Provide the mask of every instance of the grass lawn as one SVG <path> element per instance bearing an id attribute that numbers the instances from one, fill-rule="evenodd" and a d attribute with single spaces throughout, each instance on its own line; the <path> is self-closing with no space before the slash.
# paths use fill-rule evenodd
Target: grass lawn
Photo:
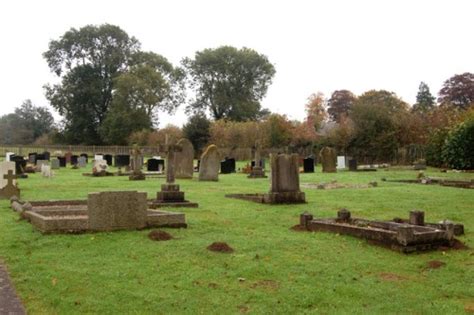
<path id="1" fill-rule="evenodd" d="M 317 217 L 334 217 L 339 208 L 348 208 L 353 216 L 381 220 L 408 216 L 408 210 L 425 209 L 425 221 L 432 222 L 447 219 L 465 224 L 466 235 L 459 238 L 474 249 L 474 191 L 449 187 L 383 182 L 381 178 L 414 179 L 417 172 L 404 170 L 353 173 L 345 171 L 334 174 L 321 174 L 319 167 L 315 174 L 300 174 L 301 183 L 315 183 L 336 180 L 340 183 L 367 183 L 375 179 L 379 184 L 378 188 L 321 190 L 304 189 L 308 203 L 303 205 L 264 205 L 223 197 L 227 193 L 245 193 L 266 192 L 269 187 L 269 179 L 248 179 L 242 174 L 221 175 L 218 182 L 199 182 L 195 179 L 178 181 L 188 200 L 199 203 L 199 209 L 178 209 L 185 213 L 189 227 L 185 229 L 164 229 L 176 238 L 166 242 L 153 242 L 146 237 L 150 230 L 72 235 L 42 235 L 10 209 L 8 201 L 0 200 L 0 257 L 7 266 L 20 297 L 30 314 L 137 313 L 170 314 L 183 313 L 223 314 L 234 313 L 351 313 L 384 313 L 447 314 L 474 311 L 474 253 L 473 249 L 429 252 L 407 255 L 371 245 L 357 238 L 327 233 L 294 232 L 288 228 L 298 223 L 299 214 L 307 210 Z M 85 199 L 88 192 L 111 190 L 135 190 L 147 192 L 150 197 L 155 195 L 164 179 L 148 179 L 144 181 L 129 181 L 127 177 L 92 178 L 80 175 L 84 170 L 61 169 L 50 181 L 37 173 L 19 181 L 23 200 L 72 199 Z M 236 250 L 231 254 L 209 252 L 206 247 L 214 241 L 225 241 Z M 430 176 L 473 179 L 474 174 L 441 173 L 434 168 L 424 172 Z M 438 260 L 447 264 L 437 269 L 426 269 L 428 261 Z"/>

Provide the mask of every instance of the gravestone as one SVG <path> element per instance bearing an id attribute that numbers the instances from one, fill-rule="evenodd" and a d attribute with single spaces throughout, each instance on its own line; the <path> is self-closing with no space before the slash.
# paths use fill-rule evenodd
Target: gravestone
<path id="1" fill-rule="evenodd" d="M 92 172 L 93 176 L 107 176 L 107 174 L 108 166 L 106 161 L 102 159 L 97 159 L 99 160 L 95 160 L 94 159 Z"/>
<path id="2" fill-rule="evenodd" d="M 130 165 L 130 155 L 116 155 L 115 154 L 114 163 L 116 167 L 125 167 Z"/>
<path id="3" fill-rule="evenodd" d="M 9 199 L 15 196 L 20 198 L 20 191 L 16 184 L 16 180 L 17 176 L 14 174 L 15 163 L 9 162 L 2 162 L 0 165 L 0 180 L 1 178 L 0 187 L 0 199 Z M 13 164 L 3 164 L 5 163 L 11 163 Z M 13 170 L 11 169 L 13 166 Z M 4 184 L 2 183 L 7 182 Z"/>
<path id="4" fill-rule="evenodd" d="M 49 165 L 49 161 L 45 160 L 37 160 L 36 167 L 36 172 L 41 172 L 42 168 L 42 165 Z"/>
<path id="5" fill-rule="evenodd" d="M 322 171 L 325 173 L 337 172 L 336 167 L 336 150 L 330 147 L 324 147 L 320 152 L 320 158 L 322 166 Z"/>
<path id="6" fill-rule="evenodd" d="M 262 160 L 261 157 L 260 146 L 259 141 L 256 141 L 255 144 L 254 159 L 253 164 L 251 168 L 250 175 L 249 173 L 248 178 L 266 178 L 267 176 L 265 175 L 263 158 Z"/>
<path id="7" fill-rule="evenodd" d="M 315 159 L 312 157 L 308 157 L 304 159 L 303 160 L 303 169 L 304 173 L 314 173 L 315 167 Z"/>
<path id="8" fill-rule="evenodd" d="M 358 165 L 357 160 L 353 158 L 348 160 L 349 167 L 349 171 L 357 171 Z"/>
<path id="9" fill-rule="evenodd" d="M 147 160 L 147 171 L 151 172 L 155 172 L 159 171 L 159 162 L 160 160 L 153 158 L 151 158 Z"/>
<path id="10" fill-rule="evenodd" d="M 218 181 L 218 177 L 220 165 L 219 152 L 218 154 L 217 146 L 213 145 L 209 145 L 201 156 L 199 170 L 199 181 Z"/>
<path id="11" fill-rule="evenodd" d="M 51 169 L 59 169 L 60 167 L 60 162 L 58 158 L 54 158 L 50 160 L 51 164 Z"/>
<path id="12" fill-rule="evenodd" d="M 37 154 L 38 153 L 33 152 L 35 153 L 29 153 L 28 155 L 28 159 L 29 163 L 34 164 L 36 164 Z"/>
<path id="13" fill-rule="evenodd" d="M 271 185 L 270 192 L 264 195 L 265 203 L 305 203 L 305 193 L 300 191 L 299 172 L 299 158 L 298 154 L 279 154 L 273 155 L 270 156 L 271 168 Z"/>
<path id="14" fill-rule="evenodd" d="M 15 155 L 15 153 L 11 152 L 7 152 L 5 155 L 5 161 L 11 161 L 11 157 Z"/>
<path id="15" fill-rule="evenodd" d="M 181 151 L 175 152 L 175 174 L 176 178 L 181 179 L 188 179 L 193 178 L 193 170 L 194 152 L 194 148 L 191 142 L 187 139 L 183 138 L 178 141 L 177 145 L 181 147 Z"/>
<path id="16" fill-rule="evenodd" d="M 86 160 L 86 165 L 88 162 L 88 154 L 84 153 L 83 153 L 81 154 L 80 155 L 80 156 L 85 158 Z"/>
<path id="17" fill-rule="evenodd" d="M 83 168 L 87 166 L 87 158 L 83 156 L 80 156 L 78 159 L 78 167 Z"/>
<path id="18" fill-rule="evenodd" d="M 43 151 L 43 156 L 44 160 L 48 160 L 49 162 L 50 158 L 51 155 L 49 151 L 45 151 L 44 153 Z"/>
<path id="19" fill-rule="evenodd" d="M 145 180 L 145 176 L 142 171 L 143 163 L 143 155 L 141 150 L 136 143 L 131 151 L 131 162 L 130 166 L 131 166 L 132 173 L 129 177 L 129 180 Z"/>
<path id="20" fill-rule="evenodd" d="M 73 165 L 77 165 L 78 163 L 78 155 L 72 155 L 71 157 L 70 164 Z"/>
<path id="21" fill-rule="evenodd" d="M 0 188 L 4 188 L 7 185 L 8 181 L 8 180 L 4 178 L 4 175 L 7 175 L 9 171 L 12 171 L 14 175 L 15 173 L 16 175 L 16 167 L 15 162 L 14 162 L 8 161 L 10 162 L 0 162 Z M 16 186 L 16 179 L 14 179 L 12 183 L 12 184 Z"/>
<path id="22" fill-rule="evenodd" d="M 337 169 L 340 170 L 345 169 L 346 165 L 345 166 L 346 162 L 345 156 L 337 156 Z"/>
<path id="23" fill-rule="evenodd" d="M 72 152 L 66 152 L 66 154 L 64 156 L 66 163 L 67 164 L 71 164 L 71 162 Z"/>
<path id="24" fill-rule="evenodd" d="M 89 229 L 96 231 L 111 231 L 121 229 L 140 229 L 146 227 L 147 223 L 147 194 L 142 192 L 132 191 L 115 191 L 111 192 L 89 193 L 87 202 L 89 221 Z M 99 160 L 105 162 L 105 160 Z"/>
<path id="25" fill-rule="evenodd" d="M 104 155 L 102 154 L 95 154 L 94 156 L 94 160 L 104 160 Z"/>
<path id="26" fill-rule="evenodd" d="M 105 159 L 107 163 L 110 167 L 113 163 L 113 159 L 112 155 L 108 154 L 105 154 L 103 157 L 104 161 Z"/>
<path id="27" fill-rule="evenodd" d="M 15 163 L 16 173 L 17 175 L 21 175 L 25 173 L 26 166 L 27 162 L 24 158 L 23 156 L 13 155 L 11 156 L 10 157 L 10 161 Z"/>
<path id="28" fill-rule="evenodd" d="M 51 178 L 53 175 L 53 173 L 51 169 L 51 166 L 46 164 L 42 164 L 41 167 L 41 173 L 43 177 Z"/>
<path id="29" fill-rule="evenodd" d="M 60 167 L 66 167 L 66 163 L 67 163 L 66 157 L 57 157 L 57 158 L 59 161 Z"/>
<path id="30" fill-rule="evenodd" d="M 236 162 L 235 164 L 235 159 L 226 157 L 225 160 L 221 161 L 220 164 L 221 170 L 221 174 L 229 174 L 235 172 L 235 168 Z"/>
<path id="31" fill-rule="evenodd" d="M 36 161 L 41 160 L 46 160 L 46 156 L 42 153 L 41 154 L 37 154 L 36 159 Z"/>

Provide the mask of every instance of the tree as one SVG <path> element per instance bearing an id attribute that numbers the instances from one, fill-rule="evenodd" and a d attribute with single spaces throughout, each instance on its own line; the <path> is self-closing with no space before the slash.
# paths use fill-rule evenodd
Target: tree
<path id="1" fill-rule="evenodd" d="M 457 169 L 470 170 L 474 169 L 474 114 L 471 118 L 461 123 L 451 130 L 447 136 L 442 151 L 443 160 L 449 167 Z"/>
<path id="2" fill-rule="evenodd" d="M 443 86 L 439 92 L 438 102 L 442 105 L 450 105 L 460 109 L 466 109 L 474 103 L 474 74 L 466 72 L 466 73 L 455 75 L 444 82 Z"/>
<path id="3" fill-rule="evenodd" d="M 331 98 L 327 101 L 328 111 L 327 109 L 329 115 L 334 121 L 339 122 L 342 117 L 348 115 L 349 111 L 353 105 L 357 98 L 353 93 L 347 90 L 337 90 L 332 93 Z"/>
<path id="4" fill-rule="evenodd" d="M 19 118 L 23 123 L 23 125 L 32 131 L 32 136 L 34 140 L 38 138 L 44 134 L 48 133 L 54 129 L 54 119 L 50 111 L 45 107 L 36 106 L 32 104 L 30 99 L 24 101 L 20 107 L 16 108 L 14 112 Z"/>
<path id="5" fill-rule="evenodd" d="M 249 48 L 238 49 L 228 46 L 223 46 L 216 49 L 207 49 L 196 52 L 194 59 L 186 58 L 181 61 L 187 70 L 191 87 L 196 91 L 196 98 L 189 105 L 187 110 L 196 112 L 209 110 L 213 118 L 217 120 L 224 118 L 237 121 L 256 120 L 263 114 L 268 114 L 268 111 L 262 112 L 260 101 L 265 95 L 275 73 L 274 66 L 268 61 L 267 57 Z"/>
<path id="6" fill-rule="evenodd" d="M 188 121 L 182 128 L 184 136 L 185 137 L 190 140 L 194 147 L 195 151 L 200 151 L 207 144 L 210 137 L 210 122 L 203 113 L 196 113 L 188 119 Z"/>
<path id="7" fill-rule="evenodd" d="M 290 144 L 292 137 L 292 124 L 285 115 L 273 114 L 268 117 L 264 124 L 266 128 L 266 133 L 270 137 L 268 142 L 269 147 L 280 147 L 287 146 Z"/>
<path id="8" fill-rule="evenodd" d="M 413 105 L 412 112 L 426 113 L 431 110 L 434 109 L 435 105 L 435 98 L 430 92 L 429 88 L 427 84 L 423 82 L 421 82 L 419 86 L 419 90 L 417 94 L 416 101 L 417 102 Z"/>
<path id="9" fill-rule="evenodd" d="M 306 121 L 313 125 L 315 130 L 319 130 L 322 124 L 327 118 L 327 113 L 325 107 L 324 93 L 319 92 L 315 94 L 314 93 L 308 97 L 308 101 L 305 106 L 306 116 L 307 116 Z"/>

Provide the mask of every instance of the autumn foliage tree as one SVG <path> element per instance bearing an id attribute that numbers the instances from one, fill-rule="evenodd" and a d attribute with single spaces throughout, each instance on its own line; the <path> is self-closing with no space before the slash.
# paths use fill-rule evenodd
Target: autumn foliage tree
<path id="1" fill-rule="evenodd" d="M 308 96 L 308 100 L 305 106 L 306 116 L 306 120 L 309 124 L 313 126 L 316 131 L 319 130 L 323 123 L 327 118 L 327 111 L 326 113 L 324 94 L 320 92 L 312 94 L 309 98 Z"/>
<path id="2" fill-rule="evenodd" d="M 462 109 L 466 109 L 474 103 L 474 74 L 466 72 L 466 73 L 454 75 L 454 76 L 445 81 L 439 93 L 438 102 L 442 105 L 452 106 L 456 108 Z"/>
<path id="3" fill-rule="evenodd" d="M 332 94 L 327 103 L 328 109 L 328 113 L 331 118 L 332 119 L 337 122 L 344 116 L 348 115 L 350 110 L 357 98 L 353 93 L 347 90 L 335 90 Z"/>

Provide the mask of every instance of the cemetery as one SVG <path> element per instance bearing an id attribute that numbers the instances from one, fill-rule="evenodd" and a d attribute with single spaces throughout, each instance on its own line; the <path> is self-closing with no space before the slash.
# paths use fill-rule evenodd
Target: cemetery
<path id="1" fill-rule="evenodd" d="M 474 88 L 472 26 L 473 3 L 463 0 L 454 3 L 374 3 L 367 1 L 236 2 L 196 1 L 90 1 L 46 4 L 29 0 L 4 2 L 1 23 L 5 48 L 0 50 L 3 89 L 0 110 L 0 315 L 53 314 L 474 314 Z"/>

